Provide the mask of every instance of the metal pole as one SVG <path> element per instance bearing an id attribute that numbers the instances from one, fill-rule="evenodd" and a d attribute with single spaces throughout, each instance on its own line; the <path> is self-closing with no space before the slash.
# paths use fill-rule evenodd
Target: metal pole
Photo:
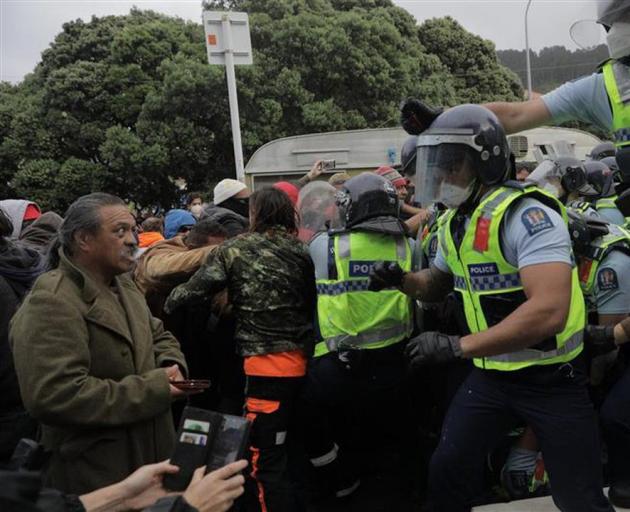
<path id="1" fill-rule="evenodd" d="M 532 83 L 531 68 L 530 55 L 528 35 L 528 13 L 532 0 L 528 0 L 525 13 L 525 33 L 526 55 L 527 84 L 528 90 L 528 100 L 532 100 Z"/>
<path id="2" fill-rule="evenodd" d="M 224 52 L 228 91 L 231 122 L 236 171 L 236 176 L 238 180 L 244 182 L 244 166 L 243 162 L 241 138 L 238 103 L 236 83 L 232 37 L 229 16 L 227 14 L 222 17 L 222 24 L 224 39 Z"/>

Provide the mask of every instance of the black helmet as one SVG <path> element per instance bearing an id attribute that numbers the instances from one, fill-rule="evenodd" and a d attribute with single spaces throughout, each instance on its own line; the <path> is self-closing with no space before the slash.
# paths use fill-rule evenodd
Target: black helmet
<path id="1" fill-rule="evenodd" d="M 596 190 L 598 197 L 608 197 L 614 194 L 615 190 L 614 185 L 614 176 L 612 170 L 602 161 L 588 161 L 584 163 L 587 181 Z M 610 159 L 615 157 L 606 157 Z"/>
<path id="2" fill-rule="evenodd" d="M 616 150 L 614 143 L 609 141 L 605 141 L 595 146 L 587 156 L 590 160 L 601 160 L 606 157 L 615 156 Z"/>
<path id="3" fill-rule="evenodd" d="M 465 104 L 451 108 L 440 114 L 427 130 L 418 139 L 418 148 L 426 146 L 464 146 L 467 151 L 473 158 L 473 167 L 480 182 L 486 185 L 494 185 L 507 180 L 512 167 L 510 158 L 511 152 L 503 126 L 493 112 L 483 106 L 471 104 Z M 445 148 L 448 154 L 449 148 Z"/>
<path id="4" fill-rule="evenodd" d="M 365 172 L 348 180 L 336 194 L 336 199 L 342 226 L 349 228 L 370 218 L 383 216 L 398 217 L 399 207 L 399 202 L 396 190 L 389 180 L 373 173 Z"/>
<path id="5" fill-rule="evenodd" d="M 569 220 L 568 227 L 574 251 L 578 255 L 584 255 L 588 254 L 591 243 L 594 239 L 609 234 L 608 223 L 602 219 L 588 217 L 580 212 L 571 208 L 567 208 L 567 213 Z"/>
<path id="6" fill-rule="evenodd" d="M 416 174 L 417 148 L 417 144 L 418 136 L 410 136 L 403 145 L 401 149 L 401 171 L 403 175 L 412 176 Z"/>
<path id="7" fill-rule="evenodd" d="M 626 0 L 598 0 L 597 5 L 597 22 L 608 28 L 610 28 L 614 23 L 619 21 L 628 22 L 630 21 L 630 1 Z"/>

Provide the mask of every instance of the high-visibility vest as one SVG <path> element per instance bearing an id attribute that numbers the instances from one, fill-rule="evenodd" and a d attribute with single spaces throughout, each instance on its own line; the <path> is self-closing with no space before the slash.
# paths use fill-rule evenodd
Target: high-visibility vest
<path id="1" fill-rule="evenodd" d="M 591 303 L 594 303 L 594 287 L 595 281 L 600 264 L 607 255 L 616 250 L 621 251 L 630 256 L 630 233 L 621 227 L 613 224 L 608 225 L 609 233 L 592 240 L 586 253 L 577 257 L 580 284 L 584 294 Z"/>
<path id="2" fill-rule="evenodd" d="M 606 90 L 612 109 L 612 119 L 613 117 L 612 129 L 615 140 L 615 146 L 619 148 L 630 145 L 630 66 L 614 60 L 609 60 L 602 68 Z"/>
<path id="3" fill-rule="evenodd" d="M 423 260 L 427 261 L 426 269 L 430 265 L 436 256 L 438 244 L 438 239 L 437 235 L 439 224 L 439 220 L 445 213 L 445 211 L 437 211 L 423 229 L 421 236 L 421 245 Z"/>
<path id="4" fill-rule="evenodd" d="M 507 262 L 501 249 L 500 230 L 503 218 L 510 205 L 524 196 L 534 197 L 557 210 L 567 223 L 567 216 L 563 205 L 552 196 L 531 185 L 523 185 L 511 182 L 490 192 L 476 208 L 465 231 L 460 247 L 456 248 L 451 229 L 451 223 L 457 211 L 450 211 L 441 225 L 438 233 L 440 248 L 454 278 L 454 289 L 462 305 L 467 325 L 471 333 L 481 332 L 500 322 L 526 301 L 518 268 Z M 529 348 L 494 356 L 473 359 L 478 368 L 511 371 L 537 365 L 555 364 L 570 361 L 583 350 L 583 332 L 586 317 L 584 300 L 580 287 L 576 267 L 572 271 L 572 283 L 570 309 L 564 328 L 560 333 Z"/>
<path id="5" fill-rule="evenodd" d="M 369 273 L 374 263 L 380 260 L 398 263 L 404 271 L 410 271 L 412 264 L 412 249 L 406 237 L 368 232 L 346 232 L 339 234 L 329 234 L 328 257 L 328 279 L 317 279 L 317 309 L 320 334 L 323 340 L 315 345 L 314 357 L 320 356 L 332 351 L 348 349 L 373 349 L 386 347 L 408 338 L 412 331 L 412 299 L 397 289 L 386 289 L 378 292 L 368 291 Z"/>

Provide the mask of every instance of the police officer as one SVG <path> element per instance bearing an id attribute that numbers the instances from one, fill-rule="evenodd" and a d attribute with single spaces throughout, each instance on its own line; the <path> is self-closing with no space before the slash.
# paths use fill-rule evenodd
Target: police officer
<path id="1" fill-rule="evenodd" d="M 456 394 L 443 426 L 440 442 L 430 463 L 428 498 L 431 511 L 467 512 L 480 489 L 483 458 L 520 418 L 530 424 L 540 440 L 549 473 L 554 502 L 562 511 L 612 511 L 603 493 L 599 444 L 593 412 L 586 388 L 586 375 L 581 358 L 585 310 L 576 270 L 573 265 L 565 208 L 553 197 L 534 186 L 506 180 L 512 171 L 509 146 L 502 126 L 492 112 L 482 106 L 462 105 L 442 113 L 418 140 L 417 182 L 426 202 L 439 201 L 451 208 L 440 225 L 438 253 L 431 268 L 412 274 L 390 263 L 376 263 L 371 274 L 371 289 L 401 288 L 407 294 L 426 300 L 438 300 L 454 287 L 467 336 L 449 336 L 436 332 L 425 332 L 409 342 L 406 352 L 413 367 L 465 358 L 473 359 L 475 368 Z"/>
<path id="2" fill-rule="evenodd" d="M 624 181 L 630 179 L 630 103 L 624 93 L 630 84 L 630 0 L 599 0 L 597 3 L 598 21 L 607 31 L 607 43 L 609 48 L 610 58 L 597 73 L 566 83 L 542 97 L 523 102 L 498 102 L 484 105 L 496 114 L 507 133 L 513 133 L 552 122 L 559 123 L 568 120 L 577 120 L 589 123 L 614 133 L 618 164 L 625 176 Z M 429 125 L 440 111 L 430 108 L 417 100 L 409 99 L 401 105 L 401 111 L 403 126 L 410 134 L 418 134 Z"/>
<path id="3" fill-rule="evenodd" d="M 624 225 L 626 221 L 625 217 L 618 208 L 616 201 L 618 197 L 616 193 L 613 171 L 605 164 L 603 160 L 598 161 L 588 161 L 584 162 L 587 180 L 598 194 L 590 199 L 595 209 L 599 215 L 609 222 L 620 226 Z M 610 158 L 614 159 L 614 157 L 606 157 Z"/>
<path id="4" fill-rule="evenodd" d="M 342 228 L 319 234 L 310 242 L 310 253 L 315 265 L 318 322 L 321 339 L 315 346 L 313 359 L 309 363 L 305 388 L 300 402 L 306 449 L 318 481 L 340 498 L 351 494 L 359 483 L 333 429 L 334 409 L 348 410 L 362 400 L 368 399 L 367 406 L 383 417 L 383 402 L 391 401 L 404 371 L 403 346 L 412 331 L 412 300 L 400 291 L 394 289 L 379 293 L 368 291 L 368 276 L 373 262 L 383 258 L 409 272 L 412 268 L 412 248 L 398 215 L 399 201 L 395 188 L 387 179 L 372 173 L 364 173 L 347 181 L 336 195 Z M 382 442 L 382 431 L 378 435 Z M 370 423 L 376 420 L 376 413 Z"/>

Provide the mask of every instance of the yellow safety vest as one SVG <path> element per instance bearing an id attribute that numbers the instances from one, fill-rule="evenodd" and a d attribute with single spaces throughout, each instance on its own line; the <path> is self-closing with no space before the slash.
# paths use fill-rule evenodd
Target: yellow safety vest
<path id="1" fill-rule="evenodd" d="M 567 223 L 566 211 L 560 202 L 552 196 L 531 185 L 518 185 L 514 183 L 496 188 L 482 200 L 473 213 L 458 250 L 451 233 L 451 222 L 456 212 L 450 210 L 438 232 L 440 248 L 454 277 L 454 289 L 461 300 L 467 325 L 471 333 L 481 332 L 501 321 L 527 300 L 523 290 L 518 268 L 507 262 L 502 251 L 500 241 L 500 229 L 503 218 L 510 205 L 524 196 L 536 197 L 557 210 Z M 586 317 L 584 300 L 580 287 L 576 267 L 572 271 L 572 284 L 570 310 L 563 330 L 554 337 L 522 350 L 494 356 L 474 359 L 474 364 L 480 368 L 507 371 L 512 371 L 536 365 L 554 364 L 570 361 L 583 350 L 583 332 Z"/>
<path id="2" fill-rule="evenodd" d="M 408 338 L 412 331 L 412 300 L 398 289 L 388 289 L 377 292 L 368 291 L 369 273 L 373 264 L 380 260 L 398 262 L 403 270 L 410 271 L 412 264 L 412 250 L 406 237 L 367 232 L 347 232 L 329 235 L 328 264 L 328 279 L 317 279 L 317 308 L 320 333 L 323 340 L 315 345 L 314 357 L 320 356 L 332 351 L 347 349 L 370 349 L 383 348 Z"/>
<path id="3" fill-rule="evenodd" d="M 612 109 L 612 119 L 613 117 L 612 129 L 615 140 L 615 146 L 619 148 L 630 145 L 630 67 L 618 61 L 610 60 L 602 68 L 606 90 Z"/>

